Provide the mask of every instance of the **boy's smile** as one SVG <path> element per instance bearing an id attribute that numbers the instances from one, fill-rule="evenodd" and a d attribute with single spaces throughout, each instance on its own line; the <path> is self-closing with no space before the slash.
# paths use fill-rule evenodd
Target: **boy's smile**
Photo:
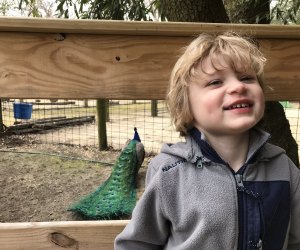
<path id="1" fill-rule="evenodd" d="M 232 104 L 223 108 L 225 110 L 243 109 L 248 109 L 252 107 L 253 105 L 250 100 L 246 100 L 248 99 L 244 100 L 239 100 Z"/>
<path id="2" fill-rule="evenodd" d="M 247 131 L 255 125 L 262 118 L 264 110 L 264 97 L 262 89 L 257 79 L 256 74 L 252 71 L 246 70 L 232 69 L 221 55 L 217 57 L 218 62 L 213 65 L 210 59 L 205 59 L 197 68 L 197 75 L 189 86 L 189 100 L 190 108 L 194 118 L 194 125 L 206 134 L 217 135 L 231 135 L 243 133 Z"/>

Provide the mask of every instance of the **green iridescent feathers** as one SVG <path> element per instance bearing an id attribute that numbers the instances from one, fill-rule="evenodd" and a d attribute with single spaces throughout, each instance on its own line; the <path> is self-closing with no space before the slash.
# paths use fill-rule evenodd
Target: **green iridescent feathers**
<path id="1" fill-rule="evenodd" d="M 131 215 L 132 211 L 135 206 L 137 198 L 136 190 L 137 182 L 137 175 L 144 158 L 144 148 L 142 143 L 136 140 L 130 140 L 128 144 L 124 148 L 114 165 L 110 177 L 92 193 L 85 197 L 80 201 L 72 206 L 69 210 L 79 213 L 82 216 L 87 219 L 118 219 L 122 217 Z"/>

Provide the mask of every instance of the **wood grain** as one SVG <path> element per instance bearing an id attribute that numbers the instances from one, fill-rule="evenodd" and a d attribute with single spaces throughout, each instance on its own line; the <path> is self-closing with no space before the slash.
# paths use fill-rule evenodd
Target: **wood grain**
<path id="1" fill-rule="evenodd" d="M 266 83 L 268 86 L 266 96 L 267 100 L 287 100 L 300 101 L 300 40 L 293 40 L 273 39 L 271 40 L 262 40 L 260 43 L 263 52 L 268 60 L 266 66 L 265 73 Z"/>
<path id="2" fill-rule="evenodd" d="M 13 98 L 46 98 L 95 99 L 99 98 L 110 99 L 165 99 L 169 75 L 179 53 L 181 47 L 187 45 L 194 37 L 148 36 L 87 34 L 26 33 L 17 32 L 0 32 L 0 98 L 6 97 Z M 266 81 L 272 91 L 267 91 L 266 96 L 268 100 L 299 100 L 300 94 L 299 82 L 300 76 L 300 39 L 261 39 L 262 49 L 268 58 L 268 62 L 266 70 Z"/>
<path id="3" fill-rule="evenodd" d="M 163 37 L 103 35 L 75 34 L 67 34 L 63 41 L 55 41 L 55 34 L 47 33 L 6 33 L 0 34 L 0 81 L 1 97 L 46 98 L 54 97 L 59 98 L 98 98 L 121 99 L 164 98 L 167 81 L 177 51 L 187 40 L 182 38 Z"/>
<path id="4" fill-rule="evenodd" d="M 87 250 L 85 249 L 94 250 L 108 250 L 113 249 L 113 243 L 116 235 L 120 233 L 128 222 L 129 221 L 81 221 L 59 222 L 36 222 L 14 223 L 0 223 L 0 242 L 1 250 L 53 250 L 66 249 Z"/>

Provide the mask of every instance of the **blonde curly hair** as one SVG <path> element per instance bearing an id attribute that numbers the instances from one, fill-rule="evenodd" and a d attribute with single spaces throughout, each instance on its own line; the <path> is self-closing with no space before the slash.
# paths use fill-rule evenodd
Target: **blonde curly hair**
<path id="1" fill-rule="evenodd" d="M 184 50 L 182 54 L 177 61 L 173 69 L 170 77 L 169 88 L 166 99 L 167 104 L 170 114 L 172 123 L 175 127 L 176 131 L 180 132 L 180 135 L 187 135 L 189 130 L 193 125 L 193 117 L 189 106 L 188 89 L 189 85 L 197 76 L 197 68 L 199 68 L 203 71 L 201 67 L 203 60 L 209 58 L 216 70 L 221 70 L 215 65 L 219 65 L 216 60 L 219 55 L 223 56 L 230 67 L 234 69 L 240 69 L 242 64 L 244 71 L 251 70 L 255 72 L 260 85 L 264 90 L 264 81 L 263 76 L 266 59 L 260 51 L 254 41 L 247 37 L 243 37 L 233 32 L 227 32 L 219 35 L 209 34 L 202 34 L 192 41 Z"/>

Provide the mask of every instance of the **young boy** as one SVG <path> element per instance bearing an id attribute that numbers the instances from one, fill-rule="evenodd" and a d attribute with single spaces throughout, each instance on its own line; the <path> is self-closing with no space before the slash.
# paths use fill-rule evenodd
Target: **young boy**
<path id="1" fill-rule="evenodd" d="M 300 250 L 300 172 L 281 148 L 267 143 L 269 135 L 255 126 L 261 119 L 264 113 L 263 70 L 266 59 L 250 40 L 233 33 L 226 33 L 217 36 L 202 34 L 189 45 L 177 62 L 172 72 L 167 100 L 172 120 L 177 130 L 186 137 L 186 142 L 173 145 L 164 145 L 159 155 L 152 160 L 149 166 L 146 179 L 146 190 L 134 210 L 131 220 L 122 233 L 115 239 L 115 250 L 165 249 L 246 250 L 250 249 L 279 250 L 285 249 Z"/>

